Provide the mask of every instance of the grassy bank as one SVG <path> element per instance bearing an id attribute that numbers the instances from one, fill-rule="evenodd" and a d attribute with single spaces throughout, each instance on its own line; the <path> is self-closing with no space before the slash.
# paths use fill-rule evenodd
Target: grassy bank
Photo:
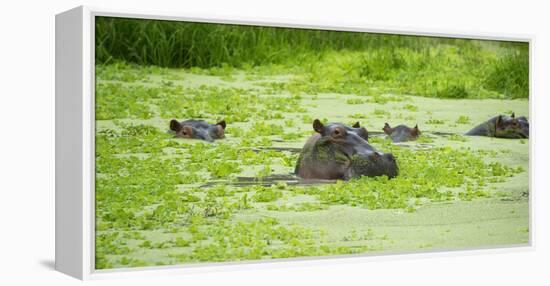
<path id="1" fill-rule="evenodd" d="M 96 25 L 96 60 L 100 65 L 121 61 L 142 65 L 227 70 L 235 68 L 248 69 L 277 65 L 276 71 L 302 75 L 298 82 L 288 83 L 288 89 L 299 92 L 321 92 L 326 91 L 363 93 L 374 92 L 382 86 L 386 91 L 407 93 L 440 98 L 527 98 L 529 93 L 528 86 L 528 43 L 519 43 L 395 35 L 265 27 L 125 19 L 98 17 Z"/>

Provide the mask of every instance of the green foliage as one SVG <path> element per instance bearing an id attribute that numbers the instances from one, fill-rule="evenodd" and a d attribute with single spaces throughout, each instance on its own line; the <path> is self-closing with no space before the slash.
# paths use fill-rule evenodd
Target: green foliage
<path id="1" fill-rule="evenodd" d="M 470 124 L 471 122 L 470 123 L 470 118 L 467 116 L 461 115 L 456 121 L 457 124 Z"/>
<path id="2" fill-rule="evenodd" d="M 456 134 L 451 134 L 453 135 L 449 135 L 447 138 L 452 141 L 466 142 L 469 140 L 464 136 Z"/>
<path id="3" fill-rule="evenodd" d="M 363 104 L 364 102 L 364 100 L 357 98 L 353 98 L 355 99 L 349 99 L 345 102 L 348 104 L 352 104 L 350 105 L 357 104 Z"/>
<path id="4" fill-rule="evenodd" d="M 440 125 L 445 123 L 445 120 L 431 118 L 425 122 L 427 123 L 425 124 Z"/>
<path id="5" fill-rule="evenodd" d="M 271 202 L 276 200 L 282 197 L 282 192 L 276 188 L 272 187 L 268 187 L 258 186 L 254 188 L 255 192 L 253 196 L 252 195 L 252 200 L 256 202 Z"/>
<path id="6" fill-rule="evenodd" d="M 362 95 L 372 94 L 374 90 L 391 87 L 390 92 L 445 98 L 527 98 L 529 93 L 529 55 L 527 43 L 519 43 L 413 36 L 345 32 L 216 24 L 96 17 L 96 62 L 101 64 L 116 63 L 115 67 L 98 72 L 100 76 L 125 81 L 136 81 L 142 79 L 142 74 L 118 74 L 112 70 L 118 66 L 127 66 L 119 61 L 166 67 L 185 67 L 199 73 L 220 76 L 225 80 L 234 81 L 234 67 L 260 73 L 266 73 L 265 65 L 282 73 L 296 73 L 302 75 L 289 83 L 268 83 L 274 89 L 308 93 L 327 92 L 354 93 Z"/>
<path id="7" fill-rule="evenodd" d="M 390 116 L 390 113 L 388 111 L 381 109 L 375 109 L 372 114 L 376 117 L 381 118 L 385 118 L 386 116 L 386 118 Z"/>
<path id="8" fill-rule="evenodd" d="M 267 206 L 267 209 L 273 211 L 282 211 L 287 212 L 291 211 L 296 212 L 315 211 L 328 209 L 329 205 L 320 203 L 302 202 L 304 203 L 290 204 L 286 204 L 278 205 L 274 204 L 270 205 Z"/>
<path id="9" fill-rule="evenodd" d="M 440 38 L 343 32 L 316 30 L 216 24 L 134 19 L 106 17 L 96 17 L 96 63 L 108 63 L 118 59 L 143 65 L 154 65 L 168 67 L 197 67 L 206 68 L 217 67 L 212 71 L 212 75 L 227 75 L 227 69 L 232 66 L 239 68 L 285 62 L 289 57 L 299 62 L 308 59 L 311 51 L 321 52 L 331 50 L 361 50 L 367 48 L 377 51 L 372 56 L 364 58 L 361 64 L 365 64 L 364 73 L 376 74 L 379 70 L 389 66 L 397 69 L 403 65 L 398 53 L 389 52 L 379 48 L 388 46 L 397 47 L 405 46 L 415 48 L 453 42 L 466 41 Z"/>
<path id="10" fill-rule="evenodd" d="M 414 112 L 418 111 L 418 107 L 414 105 L 410 104 L 405 104 L 407 105 L 403 106 L 403 109 L 410 110 L 408 111 Z"/>
<path id="11" fill-rule="evenodd" d="M 358 250 L 347 247 L 336 247 L 326 243 L 317 243 L 324 240 L 323 235 L 317 234 L 305 228 L 294 225 L 287 226 L 283 225 L 273 218 L 265 218 L 250 222 L 238 222 L 234 223 L 219 221 L 207 227 L 204 232 L 210 239 L 206 241 L 197 242 L 191 253 L 171 254 L 179 263 L 199 262 L 252 260 L 270 258 L 284 258 L 302 256 L 316 256 L 332 254 L 353 253 Z M 362 246 L 360 250 L 365 250 L 369 247 Z"/>
<path id="12" fill-rule="evenodd" d="M 398 159 L 400 170 L 399 176 L 390 180 L 386 176 L 372 178 L 364 177 L 347 182 L 341 181 L 318 188 L 304 188 L 299 191 L 308 194 L 317 194 L 320 201 L 329 204 L 345 204 L 373 209 L 386 208 L 399 208 L 408 209 L 417 205 L 420 198 L 432 201 L 443 201 L 464 198 L 470 199 L 488 196 L 488 192 L 483 189 L 487 180 L 506 178 L 523 170 L 508 167 L 499 163 L 487 163 L 480 157 L 481 153 L 465 149 L 459 150 L 443 147 L 430 150 L 418 150 L 412 151 L 407 148 L 392 146 L 392 152 Z M 450 191 L 450 188 L 454 188 L 466 185 L 465 190 Z"/>
<path id="13" fill-rule="evenodd" d="M 416 142 L 421 143 L 433 143 L 434 141 L 432 137 L 428 135 L 421 135 L 416 141 Z"/>
<path id="14" fill-rule="evenodd" d="M 106 84 L 100 84 L 96 85 L 96 119 L 99 120 L 110 119 L 133 118 L 146 119 L 151 118 L 152 112 L 146 103 L 157 96 L 157 92 L 154 92 L 154 89 L 138 86 L 126 87 L 121 84 L 114 84 L 108 83 Z"/>
<path id="15" fill-rule="evenodd" d="M 529 45 L 516 44 L 510 43 L 516 47 L 515 49 L 507 49 L 503 56 L 494 61 L 487 76 L 485 77 L 484 82 L 487 87 L 501 93 L 508 98 L 528 98 L 529 94 Z"/>
<path id="16" fill-rule="evenodd" d="M 436 97 L 457 99 L 468 98 L 469 96 L 468 92 L 466 88 L 463 84 L 452 84 L 450 85 L 444 85 L 446 86 L 439 88 L 436 92 Z"/>

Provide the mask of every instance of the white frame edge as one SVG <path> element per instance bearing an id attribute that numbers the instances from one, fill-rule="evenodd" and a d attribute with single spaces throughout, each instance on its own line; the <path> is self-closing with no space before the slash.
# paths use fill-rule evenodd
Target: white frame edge
<path id="1" fill-rule="evenodd" d="M 85 222 L 83 218 L 83 168 L 82 156 L 83 152 L 82 119 L 83 82 L 84 78 L 83 61 L 83 44 L 82 39 L 84 31 L 82 26 L 83 11 L 80 7 L 65 12 L 56 16 L 56 48 L 55 67 L 56 77 L 55 88 L 56 94 L 55 107 L 56 111 L 55 116 L 56 131 L 55 146 L 56 153 L 55 170 L 55 201 L 56 205 L 55 212 L 56 221 L 55 240 L 55 269 L 74 277 L 83 279 L 84 267 L 84 235 L 83 231 Z"/>
<path id="2" fill-rule="evenodd" d="M 300 28 L 443 37 L 528 42 L 530 47 L 530 74 L 529 119 L 534 120 L 534 98 L 532 94 L 533 46 L 535 39 L 533 35 L 499 35 L 474 32 L 453 32 L 411 28 L 365 25 L 354 23 L 337 23 L 333 22 L 329 25 L 308 21 L 281 19 L 238 18 L 221 15 L 196 14 L 167 12 L 150 12 L 108 9 L 81 6 L 56 15 L 55 41 L 56 45 L 55 114 L 56 133 L 55 192 L 55 269 L 70 276 L 83 280 L 127 277 L 139 275 L 158 275 L 237 270 L 251 270 L 260 268 L 317 266 L 341 263 L 360 263 L 372 261 L 445 257 L 461 255 L 474 255 L 534 251 L 534 208 L 533 147 L 534 135 L 529 142 L 530 155 L 529 172 L 529 221 L 530 231 L 528 244 L 497 246 L 479 249 L 444 249 L 421 252 L 380 253 L 370 254 L 254 261 L 144 267 L 104 270 L 95 270 L 95 193 L 95 159 L 95 111 L 95 57 L 94 25 L 96 16 L 126 17 L 133 18 L 266 26 Z"/>

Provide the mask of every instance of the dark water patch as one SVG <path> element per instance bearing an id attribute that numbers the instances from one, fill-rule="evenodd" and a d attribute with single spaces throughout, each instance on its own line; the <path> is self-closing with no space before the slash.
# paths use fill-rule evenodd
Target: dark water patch
<path id="1" fill-rule="evenodd" d="M 463 135 L 460 133 L 444 132 L 432 131 L 434 132 L 423 132 L 423 133 L 435 135 L 442 136 L 446 136 L 459 135 Z"/>
<path id="2" fill-rule="evenodd" d="M 302 149 L 303 148 L 291 147 L 260 147 L 256 148 L 250 148 L 248 149 L 254 152 L 266 151 L 287 151 L 291 153 L 300 153 Z"/>
<path id="3" fill-rule="evenodd" d="M 428 134 L 440 136 L 445 136 L 458 135 L 462 135 L 462 133 L 445 132 L 433 131 L 422 131 L 421 129 L 423 135 L 424 134 Z M 375 131 L 368 131 L 369 135 L 372 135 L 385 136 L 387 135 L 383 132 Z"/>
<path id="4" fill-rule="evenodd" d="M 283 183 L 289 185 L 313 185 L 335 183 L 336 180 L 320 180 L 315 179 L 309 180 L 304 180 L 300 178 L 293 174 L 276 174 L 261 178 L 255 177 L 237 177 L 235 182 L 228 182 L 212 181 L 202 185 L 201 187 L 212 187 L 221 184 L 223 184 L 236 187 L 251 186 L 259 185 L 264 186 L 269 186 L 274 185 L 278 183 Z"/>
<path id="5" fill-rule="evenodd" d="M 395 145 L 402 147 L 409 148 L 415 150 L 426 150 L 431 149 L 435 147 L 436 146 L 432 144 L 422 143 L 392 143 Z"/>

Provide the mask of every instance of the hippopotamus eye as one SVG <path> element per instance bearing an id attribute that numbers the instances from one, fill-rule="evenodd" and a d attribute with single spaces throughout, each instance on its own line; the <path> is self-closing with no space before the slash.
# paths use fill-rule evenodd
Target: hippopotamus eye
<path id="1" fill-rule="evenodd" d="M 332 131 L 331 136 L 336 137 L 341 137 L 345 135 L 345 131 L 339 128 L 337 128 Z"/>

